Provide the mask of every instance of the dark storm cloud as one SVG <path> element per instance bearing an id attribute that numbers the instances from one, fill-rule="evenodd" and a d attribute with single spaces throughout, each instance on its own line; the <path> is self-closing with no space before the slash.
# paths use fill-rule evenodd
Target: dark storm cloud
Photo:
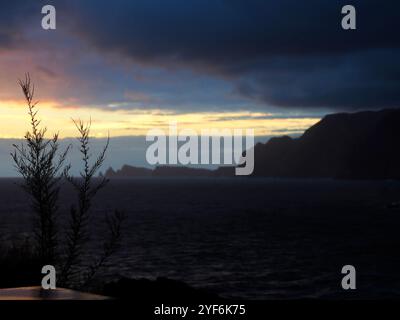
<path id="1" fill-rule="evenodd" d="M 234 93 L 268 105 L 291 107 L 325 107 L 349 109 L 356 108 L 400 107 L 399 78 L 400 63 L 398 57 L 400 22 L 400 1 L 382 1 L 364 0 L 360 1 L 286 0 L 275 1 L 257 0 L 200 0 L 142 1 L 96 2 L 92 1 L 76 2 L 65 10 L 73 8 L 76 21 L 76 32 L 100 49 L 119 52 L 137 61 L 167 67 L 188 67 L 198 71 L 217 75 L 231 80 L 237 87 Z M 357 31 L 345 31 L 341 29 L 341 7 L 349 2 L 357 8 Z"/>
<path id="2" fill-rule="evenodd" d="M 400 64 L 399 60 L 400 2 L 395 0 L 328 0 L 170 0 L 117 0 L 113 1 L 89 0 L 83 1 L 71 0 L 67 1 L 48 1 L 57 6 L 58 28 L 67 28 L 95 47 L 100 54 L 108 52 L 117 52 L 137 63 L 169 69 L 188 69 L 229 81 L 236 88 L 231 94 L 262 106 L 301 107 L 316 107 L 346 109 L 394 107 L 400 106 L 399 82 L 400 78 Z M 0 26 L 13 25 L 12 31 L 18 30 L 15 20 L 23 25 L 25 10 L 19 10 L 9 1 L 0 15 L 7 20 L 0 22 Z M 353 4 L 357 10 L 357 31 L 345 31 L 341 29 L 341 7 L 346 4 Z M 0 32 L 0 45 L 10 41 L 11 31 L 3 33 L 3 26 Z M 28 1 L 20 1 L 16 3 L 24 3 L 26 8 Z"/>
<path id="3" fill-rule="evenodd" d="M 34 17 L 34 12 L 36 12 L 36 16 L 40 19 L 40 3 L 42 3 L 42 0 L 35 1 L 23 0 L 15 0 L 11 1 L 2 1 L 0 9 L 0 49 L 7 48 L 13 46 L 15 42 L 21 40 L 21 35 L 22 31 L 26 25 L 25 24 Z"/>
<path id="4" fill-rule="evenodd" d="M 400 49 L 376 49 L 365 51 L 357 51 L 343 55 L 331 55 L 312 57 L 281 57 L 240 79 L 236 90 L 237 94 L 259 101 L 263 101 L 275 105 L 289 107 L 293 106 L 302 107 L 333 107 L 341 109 L 371 109 L 387 107 L 400 107 L 400 64 L 397 59 L 400 55 Z M 278 68 L 272 64 L 280 65 L 287 64 L 288 68 Z"/>
<path id="5" fill-rule="evenodd" d="M 166 1 L 156 0 L 120 1 L 112 3 L 105 1 L 95 1 L 76 2 L 72 8 L 75 16 L 79 16 L 79 31 L 89 38 L 98 46 L 121 51 L 143 60 L 157 60 L 170 59 L 182 63 L 211 62 L 232 63 L 244 58 L 244 64 L 271 55 L 297 55 L 342 53 L 362 49 L 387 48 L 398 47 L 399 15 L 400 5 L 398 1 L 356 0 L 352 2 L 358 10 L 358 32 L 344 32 L 340 27 L 341 7 L 350 1 L 296 0 L 172 0 Z"/>

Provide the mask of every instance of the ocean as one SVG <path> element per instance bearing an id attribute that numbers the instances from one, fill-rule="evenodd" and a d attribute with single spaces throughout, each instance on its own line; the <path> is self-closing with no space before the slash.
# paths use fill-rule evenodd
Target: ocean
<path id="1" fill-rule="evenodd" d="M 287 299 L 310 298 L 344 299 L 361 298 L 394 298 L 400 296 L 400 204 L 400 182 L 388 181 L 291 180 L 286 179 L 242 178 L 139 178 L 111 180 L 108 186 L 98 194 L 93 204 L 91 229 L 92 235 L 88 249 L 88 261 L 100 249 L 104 232 L 103 217 L 117 208 L 125 213 L 124 234 L 120 249 L 100 273 L 101 280 L 112 280 L 118 275 L 137 278 L 143 277 L 152 279 L 160 276 L 183 281 L 193 286 L 206 289 L 224 297 L 246 299 Z M 18 185 L 23 180 L 13 179 L 0 179 L 0 241 L 5 246 L 31 235 L 31 211 L 28 197 Z M 71 188 L 65 185 L 60 201 L 60 227 L 64 226 L 69 208 L 76 200 Z M 345 291 L 341 286 L 343 265 L 353 265 L 357 272 L 357 290 Z"/>

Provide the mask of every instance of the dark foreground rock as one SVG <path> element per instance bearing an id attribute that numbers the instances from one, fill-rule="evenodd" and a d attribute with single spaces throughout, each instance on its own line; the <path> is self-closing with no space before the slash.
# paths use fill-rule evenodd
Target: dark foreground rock
<path id="1" fill-rule="evenodd" d="M 105 285 L 102 294 L 108 296 L 120 299 L 132 299 L 136 301 L 168 302 L 178 301 L 181 302 L 194 302 L 216 300 L 220 299 L 217 295 L 201 289 L 194 288 L 182 282 L 165 278 L 157 278 L 156 280 L 142 279 L 133 279 L 123 278 L 115 282 L 111 283 Z"/>

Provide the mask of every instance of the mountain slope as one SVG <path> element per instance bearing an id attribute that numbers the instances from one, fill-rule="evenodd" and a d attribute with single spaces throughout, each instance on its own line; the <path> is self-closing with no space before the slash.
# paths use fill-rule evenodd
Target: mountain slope
<path id="1" fill-rule="evenodd" d="M 321 177 L 367 179 L 400 178 L 400 110 L 389 110 L 360 112 L 351 114 L 343 113 L 329 115 L 307 130 L 300 138 L 294 139 L 287 137 L 273 138 L 265 144 L 256 144 L 255 149 L 255 169 L 253 175 L 260 176 L 283 177 Z"/>

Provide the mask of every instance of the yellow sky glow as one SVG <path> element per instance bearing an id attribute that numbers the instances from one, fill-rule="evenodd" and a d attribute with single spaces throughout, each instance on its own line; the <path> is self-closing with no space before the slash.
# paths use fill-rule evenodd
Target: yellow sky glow
<path id="1" fill-rule="evenodd" d="M 197 113 L 174 114 L 170 112 L 164 112 L 160 110 L 137 110 L 133 111 L 119 110 L 110 111 L 93 108 L 61 108 L 56 102 L 44 101 L 39 103 L 39 117 L 50 133 L 59 132 L 61 138 L 76 136 L 76 130 L 71 119 L 92 120 L 92 137 L 106 137 L 109 131 L 111 137 L 122 136 L 131 136 L 146 135 L 148 130 L 156 128 L 167 130 L 171 121 L 176 121 L 179 129 L 193 129 L 200 133 L 201 129 L 254 129 L 257 136 L 269 135 L 280 135 L 301 132 L 317 122 L 320 118 L 295 118 L 275 119 L 268 114 L 259 112 Z M 12 101 L 0 100 L 0 116 L 2 123 L 0 130 L 0 138 L 21 138 L 30 125 L 26 107 L 23 101 Z"/>

